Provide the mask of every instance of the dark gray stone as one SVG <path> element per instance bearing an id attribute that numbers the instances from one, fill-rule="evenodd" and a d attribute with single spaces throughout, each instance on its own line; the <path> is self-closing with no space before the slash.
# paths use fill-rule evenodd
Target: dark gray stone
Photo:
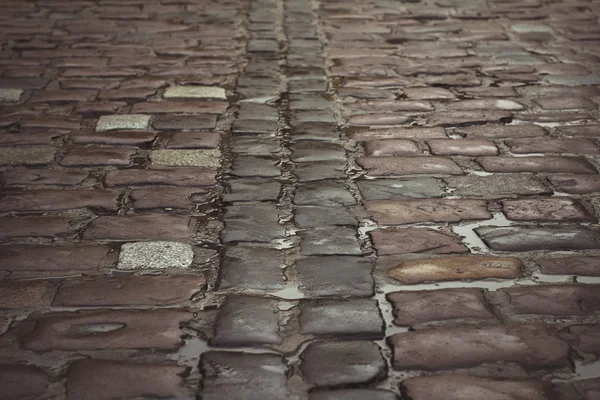
<path id="1" fill-rule="evenodd" d="M 600 248 L 600 233 L 580 226 L 542 227 L 513 226 L 511 227 L 485 227 L 474 229 L 477 233 L 491 249 L 501 251 L 510 251 L 514 252 L 538 250 L 576 250 L 595 249 Z"/>
<path id="2" fill-rule="evenodd" d="M 408 180 L 392 179 L 358 180 L 356 182 L 363 197 L 367 200 L 383 200 L 403 198 L 428 198 L 441 197 L 444 193 L 442 187 L 435 178 L 417 178 Z"/>
<path id="3" fill-rule="evenodd" d="M 295 167 L 294 173 L 298 178 L 298 180 L 302 182 L 311 181 L 315 181 L 327 179 L 342 179 L 346 178 L 345 169 L 346 166 L 345 162 L 316 162 L 314 163 L 300 163 Z"/>
<path id="4" fill-rule="evenodd" d="M 311 257 L 304 259 L 298 260 L 295 267 L 298 278 L 300 291 L 309 296 L 372 296 L 374 283 L 371 275 L 372 265 L 370 261 L 359 257 L 345 256 L 322 256 L 320 257 Z"/>
<path id="5" fill-rule="evenodd" d="M 339 336 L 377 340 L 384 337 L 384 322 L 381 317 L 376 301 L 369 299 L 349 299 L 347 300 L 324 300 L 310 301 L 301 303 L 299 321 L 301 333 L 322 336 Z"/>
<path id="6" fill-rule="evenodd" d="M 230 145 L 231 151 L 239 154 L 259 156 L 269 156 L 276 155 L 280 152 L 279 139 L 276 137 L 254 136 L 235 136 L 231 138 Z"/>
<path id="7" fill-rule="evenodd" d="M 331 123 L 335 123 L 336 121 L 335 117 L 331 109 L 321 109 L 319 110 L 301 110 L 292 112 L 292 119 L 296 122 L 302 123 L 303 122 L 312 122 Z"/>
<path id="8" fill-rule="evenodd" d="M 295 217 L 296 225 L 301 228 L 306 228 L 323 226 L 342 225 L 348 225 L 357 226 L 358 224 L 356 219 L 346 208 L 341 206 L 335 207 L 305 206 L 302 206 L 296 208 Z"/>
<path id="9" fill-rule="evenodd" d="M 284 229 L 278 222 L 278 214 L 274 204 L 252 204 L 254 205 L 232 206 L 226 208 L 226 213 L 224 217 L 225 228 L 221 235 L 224 243 L 237 242 L 269 242 L 277 238 L 284 237 Z"/>
<path id="10" fill-rule="evenodd" d="M 339 161 L 346 162 L 346 153 L 343 147 L 339 145 L 331 143 L 314 141 L 301 141 L 292 145 L 291 148 L 293 153 L 291 157 L 293 161 L 298 163 L 309 162 L 334 161 Z"/>
<path id="11" fill-rule="evenodd" d="M 232 132 L 234 136 L 239 135 L 248 135 L 263 134 L 276 135 L 278 127 L 277 121 L 252 119 L 243 120 L 239 119 L 233 122 L 232 128 Z"/>
<path id="12" fill-rule="evenodd" d="M 294 203 L 298 205 L 312 205 L 319 206 L 342 205 L 351 205 L 355 204 L 354 198 L 346 186 L 343 181 L 328 181 L 323 181 L 308 183 L 302 183 L 298 185 L 294 199 Z"/>
<path id="13" fill-rule="evenodd" d="M 300 123 L 292 121 L 292 136 L 294 140 L 308 140 L 331 141 L 338 140 L 340 137 L 336 124 L 328 123 Z"/>
<path id="14" fill-rule="evenodd" d="M 320 341 L 309 344 L 300 356 L 302 360 L 301 368 L 305 381 L 310 384 L 321 387 L 338 387 L 344 385 L 366 383 L 379 380 L 385 377 L 387 372 L 386 364 L 378 347 L 375 343 L 367 341 L 340 341 L 332 342 Z"/>
<path id="15" fill-rule="evenodd" d="M 295 110 L 329 109 L 331 106 L 331 102 L 320 94 L 291 94 L 289 98 L 289 105 L 290 109 Z"/>
<path id="16" fill-rule="evenodd" d="M 211 351 L 202 354 L 200 364 L 204 377 L 203 386 L 201 396 L 204 400 L 278 400 L 290 398 L 286 385 L 288 369 L 284 362 L 283 357 L 276 354 L 253 354 L 238 352 L 221 352 Z"/>
<path id="17" fill-rule="evenodd" d="M 234 347 L 260 345 L 273 345 L 278 344 L 282 341 L 279 332 L 277 301 L 259 297 L 243 296 L 229 296 L 219 311 L 217 323 L 215 327 L 215 334 L 210 342 L 212 346 Z"/>
<path id="18" fill-rule="evenodd" d="M 495 174 L 488 176 L 480 176 L 472 175 L 446 178 L 445 180 L 454 195 L 474 197 L 496 198 L 515 197 L 521 195 L 531 195 L 552 193 L 552 190 L 539 179 L 530 174 Z"/>
<path id="19" fill-rule="evenodd" d="M 278 112 L 277 108 L 266 104 L 245 103 L 241 103 L 238 112 L 238 121 L 251 120 L 261 120 L 276 121 L 279 119 Z"/>
<path id="20" fill-rule="evenodd" d="M 276 165 L 278 160 L 274 159 L 248 156 L 236 156 L 233 161 L 231 174 L 240 177 L 273 177 L 280 176 L 281 172 L 279 168 Z"/>
<path id="21" fill-rule="evenodd" d="M 339 254 L 358 255 L 362 254 L 358 241 L 356 229 L 345 227 L 329 227 L 303 231 L 298 234 L 302 239 L 300 253 L 304 255 L 334 255 Z"/>
<path id="22" fill-rule="evenodd" d="M 279 259 L 279 252 L 275 250 L 266 248 L 234 246 L 225 248 L 225 255 L 221 275 L 220 288 L 223 289 L 232 287 L 261 290 L 276 290 L 285 288 L 283 269 L 284 265 Z"/>
<path id="23" fill-rule="evenodd" d="M 223 201 L 227 202 L 244 201 L 254 201 L 277 200 L 281 189 L 281 184 L 278 182 L 273 180 L 258 178 L 244 178 L 240 179 L 232 179 L 228 181 L 230 188 L 230 193 L 223 194 Z"/>

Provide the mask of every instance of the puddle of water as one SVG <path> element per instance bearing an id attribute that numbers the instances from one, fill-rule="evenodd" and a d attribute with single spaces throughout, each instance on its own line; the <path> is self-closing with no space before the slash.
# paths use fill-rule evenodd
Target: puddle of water
<path id="1" fill-rule="evenodd" d="M 432 283 L 411 285 L 395 285 L 387 283 L 379 285 L 380 289 L 385 293 L 400 291 L 409 291 L 432 290 L 455 288 L 482 288 L 491 291 L 495 291 L 503 288 L 507 288 L 515 286 L 532 286 L 537 284 L 537 282 L 527 279 L 519 279 L 517 280 L 487 280 L 465 281 L 453 281 Z"/>
<path id="2" fill-rule="evenodd" d="M 464 238 L 462 241 L 469 249 L 472 253 L 476 254 L 487 253 L 487 247 L 481 238 L 475 233 L 474 229 L 484 226 L 496 226 L 500 227 L 513 225 L 515 223 L 507 219 L 502 212 L 496 212 L 492 213 L 493 217 L 492 219 L 470 223 L 457 225 L 452 227 L 453 232 Z"/>
<path id="3" fill-rule="evenodd" d="M 306 298 L 305 294 L 301 292 L 297 286 L 290 286 L 272 293 L 272 296 L 278 297 L 285 300 L 298 300 Z"/>
<path id="4" fill-rule="evenodd" d="M 510 155 L 516 158 L 523 157 L 545 157 L 545 154 L 541 153 L 530 153 L 520 154 L 510 153 Z"/>
<path id="5" fill-rule="evenodd" d="M 469 170 L 468 172 L 473 175 L 480 176 L 488 176 L 495 175 L 492 173 L 483 171 L 473 170 Z"/>

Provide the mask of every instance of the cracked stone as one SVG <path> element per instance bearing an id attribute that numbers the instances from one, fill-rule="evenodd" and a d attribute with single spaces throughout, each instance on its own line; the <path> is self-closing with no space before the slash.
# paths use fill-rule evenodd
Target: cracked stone
<path id="1" fill-rule="evenodd" d="M 280 225 L 275 204 L 252 204 L 254 205 L 233 206 L 227 207 L 224 222 L 226 227 L 221 234 L 224 243 L 239 242 L 268 242 L 285 236 L 285 229 Z"/>
<path id="2" fill-rule="evenodd" d="M 149 242 L 127 243 L 122 246 L 119 254 L 118 269 L 127 270 L 146 269 L 189 268 L 193 261 L 194 254 L 192 246 L 187 244 L 175 242 L 163 241 L 157 241 L 155 242 Z"/>
<path id="3" fill-rule="evenodd" d="M 144 130 L 149 128 L 151 117 L 152 116 L 140 114 L 131 114 L 127 115 L 107 115 L 99 117 L 96 127 L 96 131 L 123 130 Z"/>

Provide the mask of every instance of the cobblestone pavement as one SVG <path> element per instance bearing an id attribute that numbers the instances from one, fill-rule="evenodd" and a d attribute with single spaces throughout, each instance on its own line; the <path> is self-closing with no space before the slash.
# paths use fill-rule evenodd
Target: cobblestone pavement
<path id="1" fill-rule="evenodd" d="M 600 396 L 600 175 L 598 107 L 600 100 L 600 2 L 582 0 L 409 0 L 4 0 L 0 17 L 0 168 L 3 184 L 0 208 L 0 399 L 150 399 L 465 400 L 598 400 Z"/>

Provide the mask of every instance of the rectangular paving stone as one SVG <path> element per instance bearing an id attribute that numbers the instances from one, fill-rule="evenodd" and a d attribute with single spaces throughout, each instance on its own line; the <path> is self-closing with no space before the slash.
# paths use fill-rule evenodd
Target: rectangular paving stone
<path id="1" fill-rule="evenodd" d="M 488 138 L 490 139 L 519 138 L 543 137 L 547 134 L 543 127 L 532 124 L 525 124 L 521 125 L 488 125 L 468 127 L 460 127 L 455 129 L 455 132 L 469 139 L 475 139 Z"/>
<path id="2" fill-rule="evenodd" d="M 483 227 L 475 229 L 477 233 L 492 250 L 515 252 L 523 251 L 544 250 L 583 250 L 600 248 L 600 233 L 596 231 L 580 226 L 574 226 L 564 225 L 559 227 L 552 226 L 544 227 L 514 226 L 505 228 L 501 227 Z"/>
<path id="3" fill-rule="evenodd" d="M 245 296 L 229 296 L 220 309 L 214 335 L 210 342 L 212 346 L 236 347 L 262 345 L 278 345 L 282 340 L 279 329 L 277 301 L 265 298 Z"/>
<path id="4" fill-rule="evenodd" d="M 379 140 L 390 139 L 408 139 L 425 140 L 443 138 L 443 139 L 448 138 L 445 131 L 442 127 L 432 128 L 417 128 L 395 127 L 389 127 L 391 128 L 368 129 L 357 129 L 354 131 L 349 132 L 349 137 L 354 140 L 359 141 Z"/>
<path id="5" fill-rule="evenodd" d="M 197 114 L 195 115 L 160 115 L 154 118 L 152 125 L 153 128 L 157 130 L 168 130 L 166 131 L 175 130 L 193 130 L 212 129 L 216 127 L 217 115 L 211 114 Z"/>
<path id="6" fill-rule="evenodd" d="M 133 349 L 157 349 L 174 351 L 182 345 L 180 325 L 192 319 L 192 313 L 176 310 L 98 310 L 69 313 L 47 314 L 35 318 L 35 325 L 33 329 L 21 342 L 24 348 L 36 351 L 67 350 L 75 351 L 92 350 Z"/>
<path id="7" fill-rule="evenodd" d="M 163 95 L 164 98 L 172 98 L 217 99 L 226 100 L 226 94 L 225 89 L 214 86 L 189 86 L 171 86 L 166 89 Z"/>
<path id="8" fill-rule="evenodd" d="M 226 208 L 226 213 L 223 219 L 225 224 L 225 229 L 221 232 L 221 237 L 224 243 L 241 242 L 257 242 L 268 243 L 273 240 L 285 237 L 285 230 L 279 223 L 277 210 L 274 204 L 256 204 L 254 205 L 232 206 Z"/>
<path id="9" fill-rule="evenodd" d="M 189 149 L 212 148 L 218 148 L 221 138 L 221 134 L 214 132 L 177 132 L 169 140 L 167 144 L 167 148 L 172 149 Z"/>
<path id="10" fill-rule="evenodd" d="M 127 166 L 131 164 L 131 160 L 136 154 L 138 149 L 134 147 L 116 146 L 104 146 L 92 145 L 94 146 L 75 147 L 68 150 L 67 153 L 60 162 L 61 165 L 69 167 L 88 166 L 105 166 L 109 165 L 122 166 Z"/>
<path id="11" fill-rule="evenodd" d="M 91 270 L 99 268 L 107 261 L 109 249 L 101 246 L 57 246 L 30 244 L 9 244 L 0 246 L 0 270 L 13 271 L 78 271 Z"/>
<path id="12" fill-rule="evenodd" d="M 151 117 L 150 115 L 136 114 L 129 114 L 127 115 L 104 115 L 99 118 L 96 127 L 96 131 L 123 130 L 143 130 L 149 128 Z"/>
<path id="13" fill-rule="evenodd" d="M 429 253 L 440 254 L 465 253 L 469 251 L 460 241 L 459 237 L 455 235 L 449 235 L 432 229 L 424 228 L 409 228 L 401 229 L 382 229 L 371 231 L 369 234 L 378 255 L 382 255 L 412 253 Z"/>
<path id="14" fill-rule="evenodd" d="M 54 160 L 56 148 L 49 146 L 19 146 L 17 147 L 0 147 L 0 166 L 28 165 L 40 165 L 51 164 Z"/>
<path id="15" fill-rule="evenodd" d="M 327 180 L 323 180 L 321 181 L 303 183 L 299 183 L 293 200 L 296 205 L 333 206 L 342 205 L 351 205 L 355 204 L 355 200 L 348 188 L 343 181 Z"/>
<path id="16" fill-rule="evenodd" d="M 358 226 L 358 221 L 346 208 L 342 207 L 301 206 L 296 208 L 295 213 L 295 219 L 296 225 L 300 228 L 306 228 L 330 226 L 341 225 L 354 226 Z"/>
<path id="17" fill-rule="evenodd" d="M 600 276 L 600 257 L 588 256 L 571 256 L 567 257 L 550 258 L 535 260 L 535 263 L 539 266 L 542 273 L 553 275 L 577 275 Z"/>
<path id="18" fill-rule="evenodd" d="M 147 114 L 171 114 L 178 113 L 201 114 L 221 114 L 225 113 L 229 105 L 227 102 L 219 101 L 147 101 L 149 102 L 135 103 L 132 109 L 132 113 Z"/>
<path id="19" fill-rule="evenodd" d="M 539 157 L 517 157 L 497 156 L 495 157 L 480 157 L 475 160 L 487 171 L 492 172 L 510 173 L 519 172 L 537 172 L 560 173 L 593 174 L 598 172 L 585 158 L 551 156 Z"/>
<path id="20" fill-rule="evenodd" d="M 133 169 L 113 170 L 108 172 L 105 177 L 105 184 L 109 187 L 145 185 L 166 185 L 186 187 L 201 187 L 214 185 L 216 182 L 216 171 L 202 168 L 190 168 L 180 167 L 171 169 L 163 168 L 155 168 L 147 170 L 139 169 Z"/>
<path id="21" fill-rule="evenodd" d="M 390 278 L 397 280 L 404 284 L 420 284 L 430 282 L 461 280 L 476 280 L 492 278 L 495 279 L 515 279 L 521 276 L 522 263 L 516 258 L 506 258 L 471 255 L 461 256 L 418 259 L 404 261 L 391 269 L 388 274 Z"/>
<path id="22" fill-rule="evenodd" d="M 561 126 L 557 128 L 560 133 L 566 136 L 578 136 L 594 138 L 596 137 L 600 131 L 600 125 L 596 124 L 589 124 L 585 125 L 573 125 Z"/>
<path id="23" fill-rule="evenodd" d="M 281 170 L 276 166 L 278 162 L 278 159 L 269 158 L 246 156 L 235 156 L 233 161 L 231 174 L 238 177 L 276 177 L 281 175 Z"/>
<path id="24" fill-rule="evenodd" d="M 444 127 L 472 125 L 487 124 L 507 122 L 512 119 L 512 113 L 505 111 L 454 111 L 450 112 L 435 112 L 430 114 L 427 119 L 427 125 L 434 127 L 439 126 Z"/>
<path id="25" fill-rule="evenodd" d="M 583 194 L 587 193 L 600 192 L 600 175 L 595 174 L 593 175 L 558 174 L 556 175 L 552 175 L 548 177 L 551 183 L 558 191 L 576 194 Z"/>
<path id="26" fill-rule="evenodd" d="M 479 288 L 453 288 L 447 289 L 412 291 L 403 291 L 393 292 L 386 295 L 387 300 L 393 305 L 394 323 L 400 326 L 410 326 L 432 322 L 451 320 L 461 320 L 473 322 L 490 321 L 496 320 L 494 314 L 488 309 L 484 296 L 484 290 Z"/>
<path id="27" fill-rule="evenodd" d="M 545 140 L 533 139 L 518 139 L 506 141 L 506 143 L 510 148 L 512 153 L 517 154 L 540 153 L 561 153 L 584 155 L 596 155 L 600 153 L 600 150 L 594 143 L 587 139 L 581 138 L 574 138 L 554 139 L 546 138 Z"/>
<path id="28" fill-rule="evenodd" d="M 50 304 L 54 290 L 51 282 L 44 280 L 26 280 L 22 281 L 16 280 L 0 280 L 0 307 L 3 309 L 47 309 Z"/>
<path id="29" fill-rule="evenodd" d="M 83 237 L 86 240 L 112 240 L 116 241 L 125 240 L 158 240 L 185 239 L 191 237 L 195 228 L 196 222 L 195 220 L 185 216 L 162 214 L 144 214 L 142 215 L 118 216 L 102 216 L 94 220 L 87 228 L 84 232 Z"/>
<path id="30" fill-rule="evenodd" d="M 174 187 L 153 187 L 151 188 L 141 188 L 133 189 L 130 193 L 129 198 L 132 202 L 132 208 L 137 211 L 144 210 L 192 210 L 196 205 L 196 203 L 203 203 L 203 199 L 205 199 L 207 194 L 206 190 L 196 188 Z"/>
<path id="31" fill-rule="evenodd" d="M 182 377 L 186 372 L 186 367 L 172 363 L 168 364 L 148 363 L 137 363 L 118 360 L 92 359 L 84 359 L 71 363 L 67 371 L 67 387 L 66 400 L 73 400 L 85 399 L 94 400 L 104 400 L 120 396 L 133 398 L 150 396 L 156 398 L 184 398 L 191 395 L 191 391 L 184 386 L 185 382 Z"/>
<path id="32" fill-rule="evenodd" d="M 276 200 L 279 196 L 282 186 L 279 182 L 267 179 L 259 178 L 243 178 L 239 179 L 231 179 L 227 182 L 230 188 L 230 193 L 223 193 L 223 201 L 227 202 L 246 201 L 255 201 Z"/>
<path id="33" fill-rule="evenodd" d="M 231 400 L 264 399 L 282 399 L 289 398 L 290 394 L 286 388 L 288 368 L 284 361 L 283 357 L 277 354 L 253 354 L 238 352 L 225 352 L 209 351 L 200 355 L 200 365 L 204 374 L 204 378 L 201 395 L 204 400 L 220 400 L 225 398 Z"/>
<path id="34" fill-rule="evenodd" d="M 373 267 L 370 261 L 361 257 L 345 256 L 314 256 L 296 261 L 295 268 L 300 291 L 307 296 L 314 297 L 343 296 L 356 296 L 367 297 L 373 295 L 374 283 L 371 274 Z"/>
<path id="35" fill-rule="evenodd" d="M 232 288 L 241 288 L 259 290 L 280 290 L 285 288 L 285 280 L 284 271 L 285 265 L 282 260 L 282 256 L 279 251 L 273 249 L 261 247 L 233 246 L 225 247 L 225 254 L 221 272 L 219 288 L 223 289 Z"/>
<path id="36" fill-rule="evenodd" d="M 93 144 L 116 145 L 146 146 L 151 144 L 155 139 L 155 135 L 153 132 L 135 131 L 108 131 L 106 132 L 79 132 L 75 134 L 71 134 L 69 137 L 72 142 L 76 144 Z"/>
<path id="37" fill-rule="evenodd" d="M 186 269 L 190 267 L 194 258 L 194 252 L 191 245 L 183 243 L 167 241 L 154 241 L 150 242 L 126 243 L 122 245 L 119 255 L 119 259 L 116 267 L 121 270 L 154 269 L 166 269 L 171 268 Z"/>
<path id="38" fill-rule="evenodd" d="M 474 398 L 517 400 L 522 398 L 532 400 L 547 400 L 548 387 L 543 382 L 529 379 L 498 379 L 459 374 L 441 374 L 443 375 L 414 377 L 404 380 L 401 385 L 404 391 L 413 400 L 433 400 L 443 398 L 447 400 L 463 400 L 463 394 L 467 393 Z"/>
<path id="39" fill-rule="evenodd" d="M 414 175 L 431 175 L 435 176 L 442 175 L 459 175 L 464 174 L 462 170 L 454 161 L 449 158 L 439 157 L 362 157 L 357 160 L 357 164 L 367 171 L 368 176 L 391 176 Z"/>
<path id="40" fill-rule="evenodd" d="M 57 211 L 84 208 L 106 212 L 116 212 L 118 209 L 118 198 L 120 194 L 119 190 L 102 189 L 82 190 L 84 189 L 64 190 L 49 190 L 23 191 L 7 192 L 0 200 L 0 212 L 40 212 Z"/>
<path id="41" fill-rule="evenodd" d="M 500 325 L 465 327 L 449 327 L 414 331 L 392 335 L 388 340 L 394 351 L 393 366 L 395 370 L 418 370 L 435 371 L 439 370 L 474 367 L 485 363 L 514 362 L 527 369 L 541 368 L 546 369 L 567 367 L 570 363 L 568 354 L 569 346 L 557 337 L 555 330 L 546 325 L 524 324 L 506 324 Z"/>
<path id="42" fill-rule="evenodd" d="M 457 222 L 465 220 L 479 220 L 492 218 L 492 214 L 487 209 L 487 202 L 479 200 L 458 200 L 450 199 L 438 200 L 420 199 L 418 200 L 372 200 L 363 202 L 367 212 L 378 224 L 385 225 L 397 225 L 421 222 Z"/>
<path id="43" fill-rule="evenodd" d="M 47 375 L 41 368 L 30 365 L 14 364 L 4 363 L 0 365 L 0 375 L 2 378 L 0 381 L 0 392 L 8 399 L 31 399 L 43 396 L 49 384 L 49 379 Z"/>
<path id="44" fill-rule="evenodd" d="M 0 217 L 0 238 L 6 239 L 22 237 L 48 237 L 52 238 L 56 236 L 63 236 L 72 230 L 69 218 L 53 216 L 35 216 L 37 217 L 20 218 L 4 217 Z"/>
<path id="45" fill-rule="evenodd" d="M 521 195 L 549 194 L 553 192 L 542 180 L 529 173 L 514 173 L 510 174 L 496 174 L 485 176 L 472 175 L 446 178 L 444 180 L 448 185 L 454 195 L 469 197 L 477 197 L 493 199 L 499 198 L 514 197 Z"/>
<path id="46" fill-rule="evenodd" d="M 384 334 L 384 322 L 380 314 L 376 301 L 369 299 L 347 299 L 343 300 L 318 300 L 301 302 L 299 319 L 300 333 L 325 337 L 361 338 L 375 340 L 383 338 Z"/>
<path id="47" fill-rule="evenodd" d="M 152 150 L 150 153 L 150 160 L 153 165 L 158 165 L 180 167 L 199 167 L 218 168 L 220 165 L 220 150 L 216 149 L 204 150 L 180 150 L 163 149 L 159 150 Z"/>
<path id="48" fill-rule="evenodd" d="M 331 161 L 329 162 L 309 162 L 297 164 L 294 173 L 300 182 L 315 181 L 329 179 L 342 179 L 346 178 L 345 170 L 346 166 L 346 162 L 338 161 Z"/>
<path id="49" fill-rule="evenodd" d="M 600 310 L 600 285 L 594 285 L 578 284 L 576 285 L 544 285 L 525 287 L 504 288 L 500 290 L 508 295 L 510 304 L 515 312 L 519 314 L 528 314 L 549 315 L 565 317 L 579 315 L 589 315 Z"/>
<path id="50" fill-rule="evenodd" d="M 440 184 L 435 178 L 417 178 L 413 179 L 365 179 L 355 180 L 363 197 L 367 200 L 388 200 L 406 198 L 427 198 L 440 197 L 445 193 Z"/>
<path id="51" fill-rule="evenodd" d="M 195 294 L 201 292 L 207 280 L 201 275 L 153 276 L 141 276 L 129 275 L 127 276 L 103 277 L 71 278 L 62 281 L 52 302 L 53 306 L 81 306 L 86 307 L 109 306 L 127 306 L 146 305 L 153 306 L 180 305 L 188 303 Z"/>
<path id="52" fill-rule="evenodd" d="M 428 141 L 427 143 L 433 154 L 437 155 L 448 156 L 456 155 L 469 156 L 489 156 L 498 154 L 498 150 L 493 141 L 488 140 L 474 139 L 438 139 Z"/>
<path id="53" fill-rule="evenodd" d="M 501 202 L 504 214 L 511 220 L 524 221 L 547 221 L 592 222 L 596 220 L 586 210 L 579 202 L 570 199 L 562 198 L 545 198 L 541 199 L 525 199 L 505 200 Z"/>
<path id="54" fill-rule="evenodd" d="M 386 140 L 373 140 L 365 142 L 363 144 L 366 156 L 409 156 L 422 155 L 423 151 L 419 147 L 416 142 L 411 140 L 399 139 L 390 139 Z"/>
<path id="55" fill-rule="evenodd" d="M 360 255 L 362 252 L 359 246 L 356 228 L 344 227 L 325 227 L 323 228 L 301 231 L 298 234 L 301 238 L 300 249 L 300 254 L 305 255 L 333 255 L 337 254 Z"/>

